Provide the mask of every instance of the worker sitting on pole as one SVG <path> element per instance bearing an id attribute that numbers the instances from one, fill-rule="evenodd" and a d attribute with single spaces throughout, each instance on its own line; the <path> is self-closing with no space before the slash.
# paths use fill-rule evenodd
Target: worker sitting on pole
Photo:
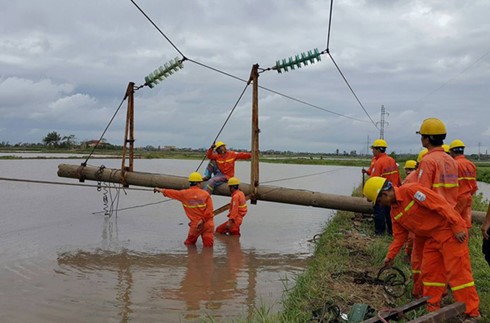
<path id="1" fill-rule="evenodd" d="M 383 139 L 376 139 L 371 146 L 373 157 L 371 164 L 368 170 L 362 169 L 362 173 L 366 173 L 370 176 L 380 176 L 387 179 L 397 187 L 399 186 L 401 182 L 398 166 L 394 159 L 386 154 L 387 142 Z M 387 206 L 374 205 L 374 213 L 375 235 L 383 235 L 386 230 L 389 235 L 392 235 L 392 226 L 390 216 L 390 208 Z"/>
<path id="2" fill-rule="evenodd" d="M 249 159 L 252 157 L 251 153 L 228 151 L 225 143 L 219 140 L 217 143 L 212 145 L 207 151 L 206 155 L 210 160 L 210 162 L 205 173 L 205 180 L 209 180 L 205 188 L 210 194 L 214 191 L 214 188 L 228 181 L 232 177 L 234 177 L 235 171 L 235 160 L 244 160 Z M 215 175 L 211 177 L 213 172 Z"/>
<path id="3" fill-rule="evenodd" d="M 203 181 L 199 172 L 194 172 L 189 175 L 188 179 L 190 186 L 188 189 L 178 190 L 154 188 L 154 192 L 160 192 L 165 196 L 177 200 L 181 202 L 186 214 L 190 221 L 189 226 L 189 230 L 187 238 L 184 243 L 187 245 L 195 245 L 199 236 L 201 236 L 204 247 L 212 247 L 214 242 L 214 235 L 213 204 L 210 194 L 204 190 L 202 190 L 200 186 Z"/>
<path id="4" fill-rule="evenodd" d="M 364 196 L 375 204 L 391 206 L 391 213 L 394 237 L 384 261 L 385 266 L 390 266 L 394 265 L 394 259 L 402 247 L 410 231 L 416 235 L 427 238 L 423 252 L 422 272 L 423 288 L 423 296 L 430 296 L 427 302 L 428 311 L 437 311 L 440 307 L 440 302 L 446 289 L 446 281 L 450 285 L 453 297 L 456 301 L 465 303 L 466 307 L 465 313 L 469 319 L 479 317 L 479 300 L 472 274 L 468 245 L 464 242 L 468 236 L 465 222 L 443 196 L 418 183 L 405 184 L 399 187 L 393 187 L 391 182 L 381 177 L 371 177 L 366 183 L 363 190 Z"/>
<path id="5" fill-rule="evenodd" d="M 242 223 L 244 217 L 247 213 L 247 207 L 245 194 L 238 188 L 240 183 L 239 179 L 235 177 L 231 177 L 228 181 L 228 185 L 231 195 L 231 199 L 227 221 L 220 225 L 216 229 L 216 233 L 229 235 L 240 236 L 240 227 Z"/>

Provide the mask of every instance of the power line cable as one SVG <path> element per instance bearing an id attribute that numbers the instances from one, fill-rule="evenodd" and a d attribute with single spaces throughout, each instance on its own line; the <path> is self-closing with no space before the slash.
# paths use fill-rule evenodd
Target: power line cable
<path id="1" fill-rule="evenodd" d="M 278 95 L 293 101 L 324 111 L 338 116 L 357 121 L 364 122 L 370 122 L 363 120 L 359 119 L 338 113 L 307 102 L 293 97 L 269 88 L 259 85 L 258 87 L 264 90 Z M 187 59 L 188 61 L 222 74 L 243 82 L 249 82 L 242 78 L 233 75 L 215 68 L 205 64 L 199 62 L 192 59 Z"/>
<path id="2" fill-rule="evenodd" d="M 367 111 L 361 102 L 351 86 L 345 77 L 339 66 L 338 66 L 333 57 L 329 51 L 327 51 L 328 55 L 331 59 L 338 71 L 347 85 L 359 104 L 364 111 L 365 113 L 371 121 L 377 130 L 378 128 L 376 124 Z"/>
<path id="3" fill-rule="evenodd" d="M 476 60 L 471 64 L 461 71 L 456 75 L 445 82 L 438 87 L 433 90 L 407 107 L 408 108 L 412 107 L 416 104 L 426 99 L 430 96 L 437 92 L 447 85 L 452 81 L 456 79 L 468 70 L 479 62 L 486 56 L 490 53 L 490 49 L 489 49 L 482 55 Z"/>
<path id="4" fill-rule="evenodd" d="M 203 67 L 224 75 L 243 82 L 247 82 L 249 81 L 239 77 L 223 71 L 206 64 L 202 63 L 186 57 L 171 41 L 155 23 L 151 19 L 139 6 L 137 6 L 134 0 L 130 0 L 138 9 L 149 21 L 159 32 L 182 56 L 186 60 L 194 63 Z M 364 120 L 358 119 L 329 110 L 307 102 L 279 92 L 259 85 L 259 88 L 276 94 L 305 105 L 345 118 L 362 122 L 369 122 Z"/>
<path id="5" fill-rule="evenodd" d="M 184 54 L 183 54 L 163 32 L 152 20 L 134 1 L 135 0 L 130 0 L 136 7 L 147 19 L 159 32 L 173 47 L 185 60 L 186 58 Z"/>
<path id="6" fill-rule="evenodd" d="M 326 48 L 328 51 L 329 47 L 330 35 L 332 19 L 333 5 L 333 0 L 331 0 L 330 8 L 329 21 L 327 33 L 327 37 Z"/>

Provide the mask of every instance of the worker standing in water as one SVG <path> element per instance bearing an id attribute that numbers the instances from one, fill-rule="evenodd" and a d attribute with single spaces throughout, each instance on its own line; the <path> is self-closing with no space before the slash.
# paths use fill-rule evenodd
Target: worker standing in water
<path id="1" fill-rule="evenodd" d="M 205 189 L 211 194 L 215 187 L 227 182 L 232 177 L 235 175 L 235 160 L 244 160 L 249 159 L 252 157 L 251 153 L 238 152 L 227 150 L 225 142 L 219 141 L 217 143 L 212 145 L 208 150 L 206 154 L 207 158 L 211 160 L 206 170 L 204 180 L 209 180 L 206 185 Z M 213 173 L 215 173 L 213 177 L 211 177 Z"/>
<path id="2" fill-rule="evenodd" d="M 464 153 L 465 145 L 462 140 L 457 139 L 452 141 L 449 148 L 450 154 L 456 162 L 458 169 L 458 182 L 459 186 L 458 195 L 458 200 L 456 206 L 456 211 L 458 211 L 466 222 L 469 229 L 472 225 L 472 196 L 477 192 L 478 188 L 476 178 L 476 166 L 472 162 L 465 158 Z"/>
<path id="3" fill-rule="evenodd" d="M 385 153 L 388 146 L 386 141 L 383 139 L 376 139 L 371 146 L 373 157 L 371 164 L 368 170 L 362 169 L 362 172 L 367 174 L 370 176 L 379 176 L 387 179 L 396 186 L 399 186 L 401 182 L 398 166 L 393 158 L 392 158 Z M 375 235 L 382 235 L 386 232 L 390 235 L 392 235 L 392 229 L 390 215 L 390 207 L 375 205 L 373 210 L 374 215 L 375 231 Z"/>
<path id="4" fill-rule="evenodd" d="M 391 206 L 391 214 L 393 221 L 394 239 L 384 260 L 385 265 L 392 266 L 395 258 L 411 230 L 416 235 L 427 239 L 423 253 L 422 272 L 432 279 L 431 285 L 424 283 L 424 289 L 423 296 L 430 296 L 427 302 L 428 311 L 435 311 L 439 309 L 442 292 L 448 282 L 451 288 L 452 294 L 456 301 L 465 303 L 466 309 L 467 322 L 471 322 L 480 316 L 479 309 L 479 300 L 472 274 L 468 245 L 464 242 L 467 238 L 467 230 L 465 222 L 444 197 L 418 183 L 406 184 L 396 188 L 387 180 L 381 177 L 371 177 L 366 183 L 363 189 L 364 196 L 375 204 Z M 426 286 L 433 286 L 438 288 L 432 289 Z"/>
<path id="5" fill-rule="evenodd" d="M 190 188 L 181 190 L 154 188 L 154 192 L 160 192 L 165 196 L 180 201 L 189 220 L 190 219 L 188 236 L 184 243 L 187 245 L 195 245 L 199 237 L 201 237 L 203 242 L 203 247 L 213 247 L 214 238 L 213 204 L 210 194 L 206 191 L 201 189 L 200 185 L 203 182 L 201 174 L 197 172 L 192 172 L 188 178 Z"/>
<path id="6" fill-rule="evenodd" d="M 229 235 L 240 236 L 240 227 L 242 223 L 244 217 L 247 213 L 247 207 L 245 194 L 238 188 L 240 183 L 239 179 L 235 177 L 231 177 L 228 181 L 228 185 L 231 195 L 231 199 L 227 221 L 220 225 L 216 229 L 216 233 Z"/>

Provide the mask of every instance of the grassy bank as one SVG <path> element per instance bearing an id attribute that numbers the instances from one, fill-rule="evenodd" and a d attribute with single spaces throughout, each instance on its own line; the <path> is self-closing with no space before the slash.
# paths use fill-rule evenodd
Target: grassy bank
<path id="1" fill-rule="evenodd" d="M 320 309 L 326 304 L 337 305 L 343 313 L 348 313 L 354 303 L 360 303 L 367 304 L 378 310 L 383 308 L 397 306 L 411 302 L 410 292 L 397 299 L 385 296 L 381 287 L 377 285 L 361 284 L 353 284 L 353 273 L 357 272 L 362 273 L 366 272 L 375 277 L 382 263 L 391 239 L 386 237 L 382 238 L 373 236 L 373 223 L 362 218 L 356 217 L 353 213 L 340 211 L 330 223 L 317 243 L 315 254 L 306 272 L 297 278 L 297 282 L 293 290 L 289 291 L 284 302 L 285 311 L 274 318 L 284 322 L 306 322 L 311 320 L 313 316 L 313 311 Z M 482 322 L 490 322 L 490 268 L 483 258 L 481 251 L 481 245 L 482 237 L 477 224 L 470 234 L 470 246 L 473 271 L 475 280 L 481 301 Z M 408 276 L 410 271 L 409 266 L 402 261 L 403 255 L 398 255 L 395 266 L 403 270 Z M 475 209 L 486 210 L 489 201 L 483 201 L 481 196 L 475 199 Z M 412 318 L 425 314 L 425 308 L 413 312 L 407 317 Z"/>

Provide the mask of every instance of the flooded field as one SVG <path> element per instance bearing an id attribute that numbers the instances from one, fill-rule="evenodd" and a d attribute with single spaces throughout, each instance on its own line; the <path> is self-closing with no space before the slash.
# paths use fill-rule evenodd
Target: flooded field
<path id="1" fill-rule="evenodd" d="M 295 275 L 303 271 L 313 251 L 313 245 L 309 240 L 325 226 L 334 211 L 315 208 L 264 202 L 249 206 L 249 212 L 243 222 L 241 238 L 226 237 L 216 238 L 214 249 L 203 249 L 200 240 L 195 248 L 187 248 L 183 243 L 187 233 L 187 221 L 180 203 L 172 201 L 150 191 L 120 190 L 102 187 L 100 191 L 95 188 L 0 181 L 0 189 L 2 209 L 0 220 L 0 239 L 2 246 L 0 253 L 0 311 L 3 322 L 154 322 L 180 322 L 195 321 L 208 315 L 224 321 L 234 317 L 246 318 L 255 308 L 263 304 L 277 311 L 281 309 L 281 299 L 285 289 L 294 285 Z M 347 195 L 361 180 L 360 169 L 355 167 L 309 166 L 262 164 L 260 170 L 261 182 L 265 184 Z M 0 177 L 55 181 L 78 184 L 77 180 L 58 178 L 56 174 L 58 163 L 80 164 L 80 160 L 0 160 Z M 186 176 L 197 167 L 199 161 L 163 160 L 135 160 L 135 170 L 149 172 Z M 250 163 L 237 163 L 237 176 L 248 182 Z M 121 163 L 117 160 L 91 160 L 90 165 L 118 168 Z M 229 202 L 227 197 L 212 197 L 216 208 Z M 120 211 L 104 215 L 104 208 L 109 209 L 112 202 Z M 225 213 L 214 218 L 216 226 L 225 221 Z"/>

